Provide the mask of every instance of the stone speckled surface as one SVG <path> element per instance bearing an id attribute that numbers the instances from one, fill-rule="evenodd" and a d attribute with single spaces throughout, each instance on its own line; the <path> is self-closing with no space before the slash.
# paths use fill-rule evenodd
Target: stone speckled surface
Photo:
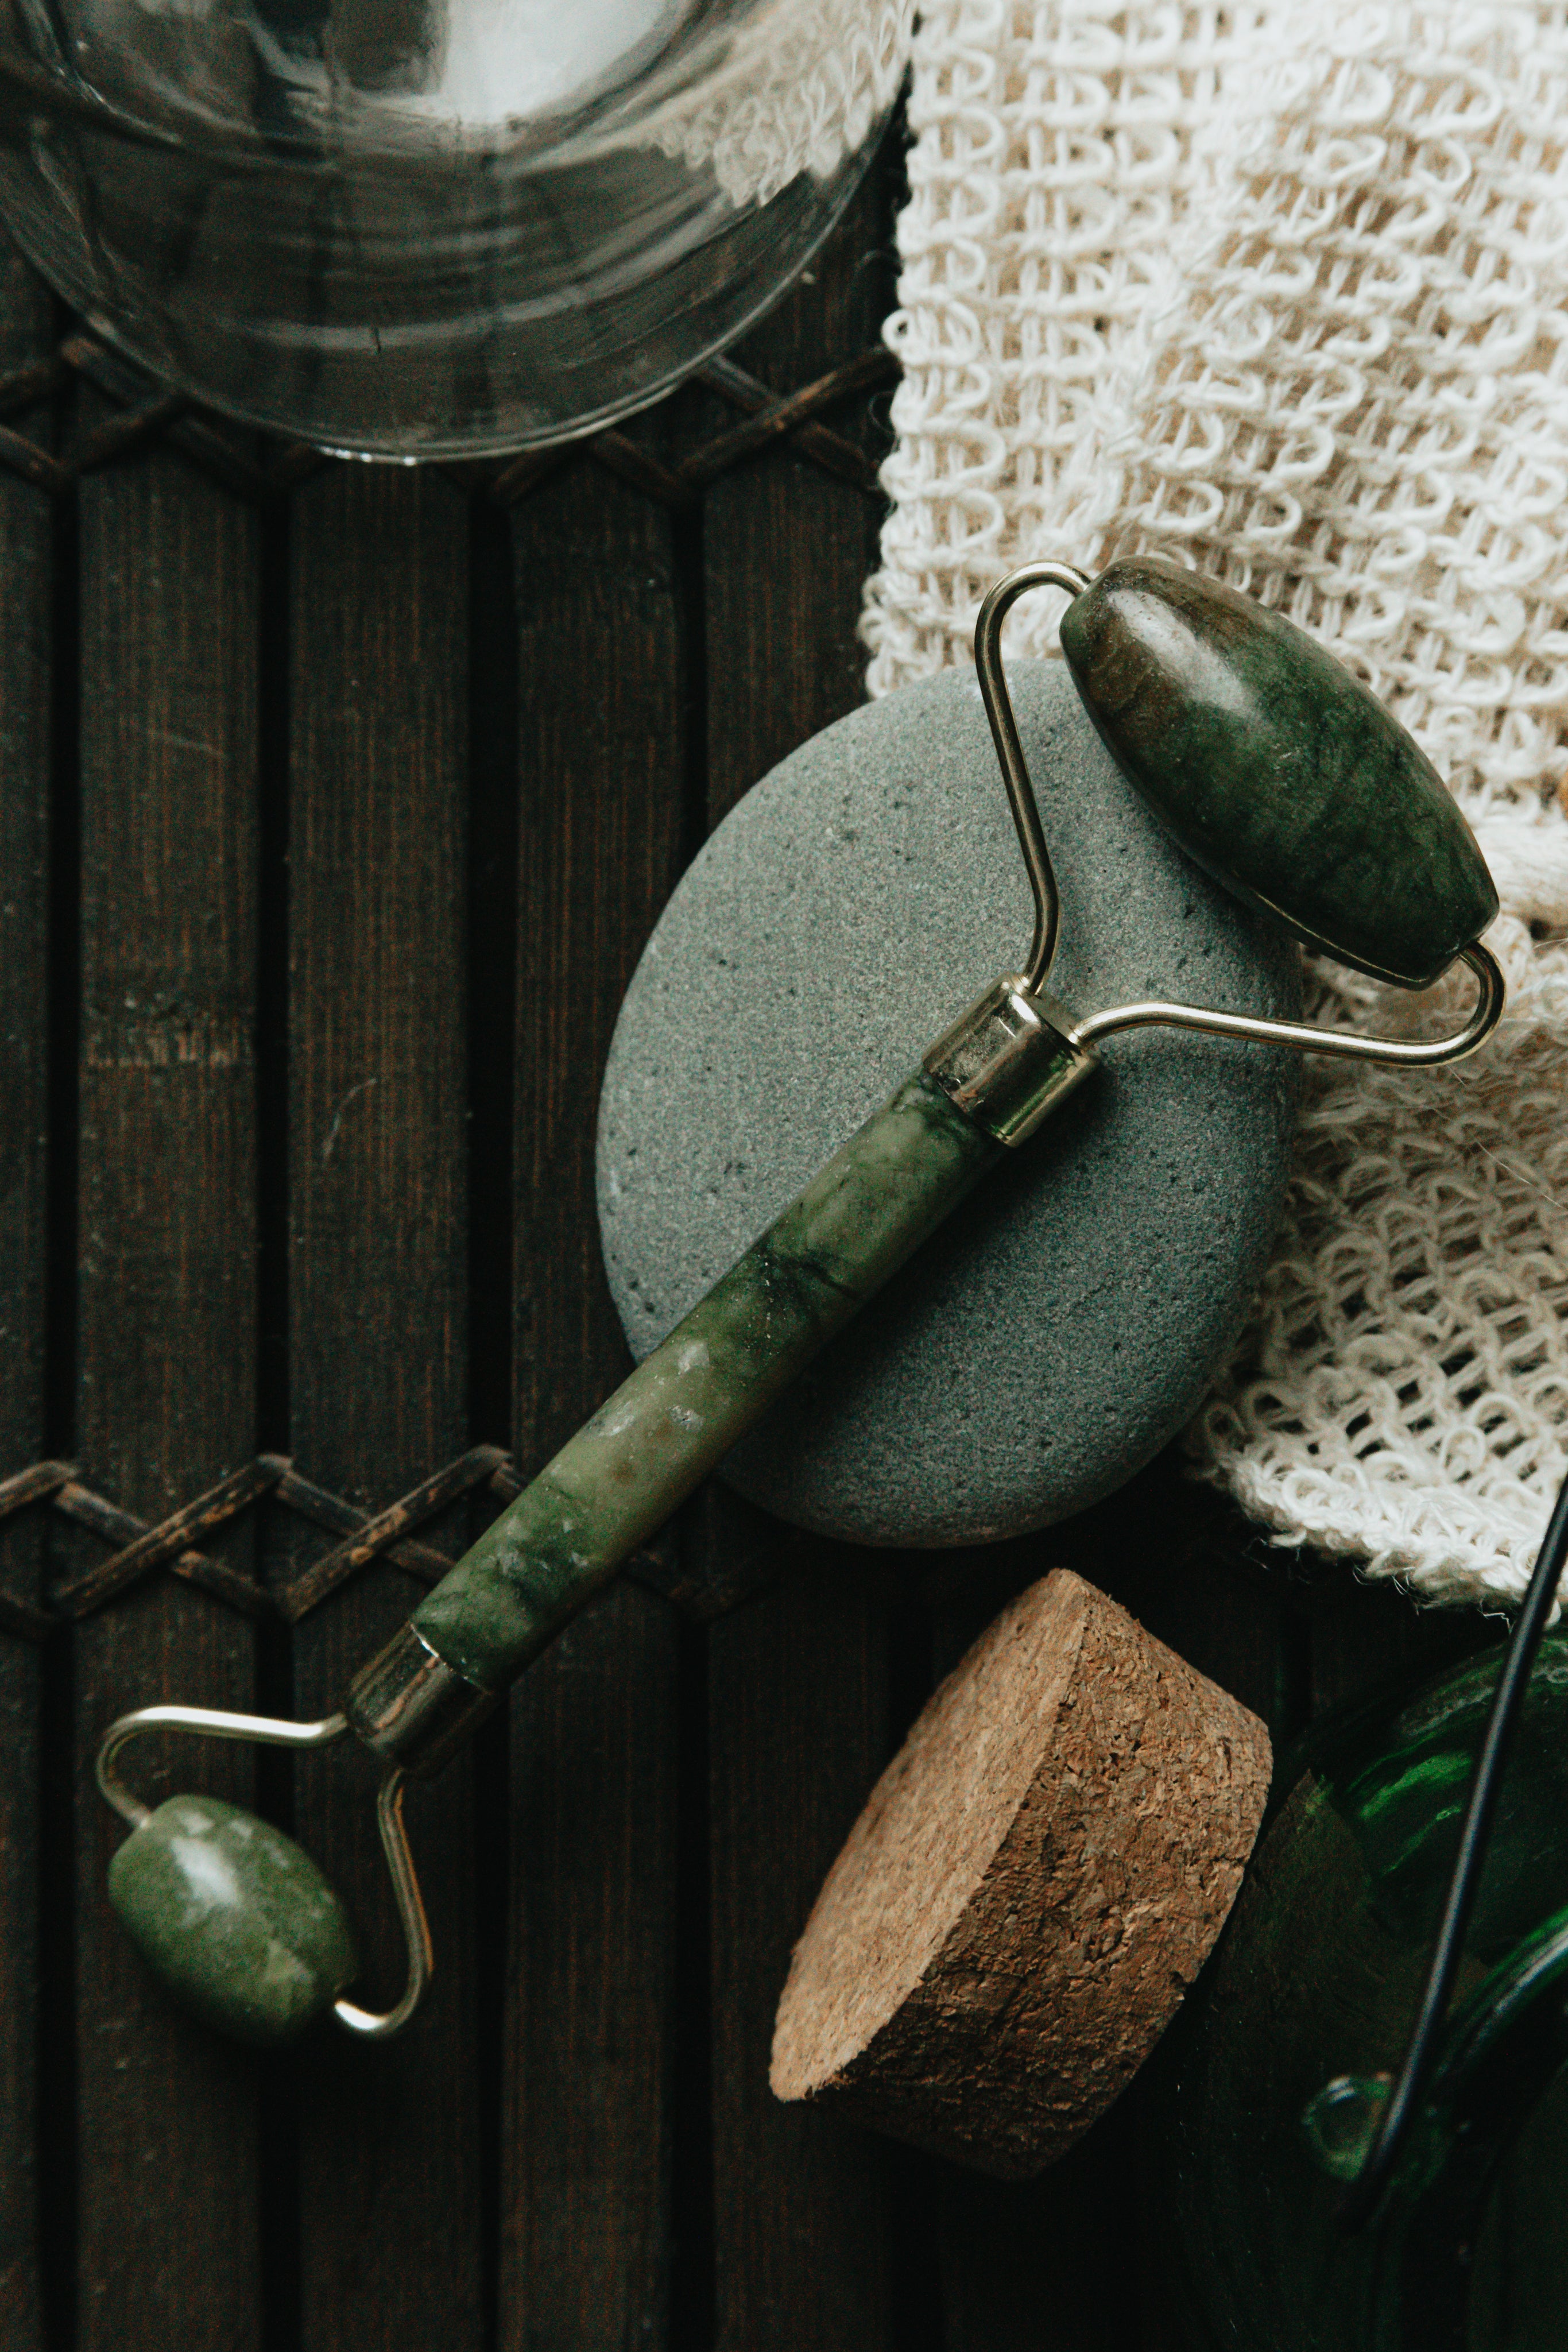
<path id="1" fill-rule="evenodd" d="M 724 1475 L 780 1517 L 852 1540 L 919 1546 L 988 1540 L 1051 1523 L 1114 1489 L 1182 1426 L 1239 1332 L 1283 1203 L 1300 1079 L 1298 1058 L 1154 1030 L 1107 1041 L 1104 1066 L 973 1198 L 727 1459 Z M 720 826 L 672 898 L 625 997 L 601 1100 L 598 1171 L 601 1233 L 612 1288 L 634 1353 L 646 1354 L 892 1088 L 952 1017 L 1026 950 L 1029 895 L 976 684 L 967 673 L 949 673 L 852 714 L 779 764 Z M 1192 866 L 1116 770 L 1060 665 L 1017 663 L 1008 673 L 1061 892 L 1063 922 L 1051 992 L 1082 1013 L 1151 993 L 1293 1018 L 1301 1012 L 1298 951 L 1278 926 L 1243 908 Z"/>
<path id="2" fill-rule="evenodd" d="M 265 2047 L 287 2044 L 305 2031 L 352 1982 L 358 1965 L 352 1935 L 338 1897 L 311 1858 L 297 1843 L 254 1814 L 206 1795 L 180 1795 L 161 1803 L 112 1855 L 108 1891 L 114 1909 L 148 1965 L 181 2003 L 225 2033 Z"/>

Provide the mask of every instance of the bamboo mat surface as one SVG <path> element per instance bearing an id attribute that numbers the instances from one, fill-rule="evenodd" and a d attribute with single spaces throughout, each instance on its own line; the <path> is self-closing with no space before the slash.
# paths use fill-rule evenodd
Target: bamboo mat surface
<path id="1" fill-rule="evenodd" d="M 101 1893 L 118 1826 L 91 1789 L 92 1747 L 117 1711 L 162 1699 L 319 1714 L 430 1580 L 619 1378 L 626 1358 L 599 1265 L 591 1165 L 599 1079 L 620 997 L 665 897 L 708 828 L 784 753 L 861 699 L 860 589 L 874 560 L 889 376 L 877 340 L 893 296 L 891 153 L 802 283 L 729 358 L 644 416 L 551 460 L 413 469 L 329 462 L 179 406 L 83 334 L 16 260 L 0 258 L 0 2352 L 1158 2352 L 1165 2336 L 1155 2109 L 1143 2080 L 1068 2160 L 1031 2185 L 1004 2188 L 770 2100 L 767 2051 L 791 1940 L 870 1786 L 927 1692 L 1006 1598 L 1057 1563 L 1078 1566 L 1285 1733 L 1403 1660 L 1443 1661 L 1477 1632 L 1279 1559 L 1164 1459 L 1113 1503 L 1048 1536 L 962 1556 L 865 1554 L 786 1530 L 714 1489 L 545 1657 L 469 1753 L 409 1806 L 439 1953 L 428 2013 L 386 2049 L 324 2035 L 282 2061 L 233 2051 L 171 2011 L 120 1939 Z M 340 1749 L 315 1759 L 187 1748 L 172 1782 L 151 1748 L 136 1776 L 148 1795 L 190 1780 L 290 1822 L 350 1900 L 381 2000 L 402 1980 L 365 1771 Z"/>

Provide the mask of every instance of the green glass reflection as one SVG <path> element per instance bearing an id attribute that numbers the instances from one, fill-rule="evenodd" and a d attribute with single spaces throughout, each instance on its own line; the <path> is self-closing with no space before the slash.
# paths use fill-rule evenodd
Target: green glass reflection
<path id="1" fill-rule="evenodd" d="M 1374 2135 L 1415 2013 L 1454 1857 L 1469 1775 L 1499 1665 L 1495 1650 L 1409 1697 L 1384 1700 L 1328 1728 L 1281 1769 L 1282 1798 L 1258 1853 L 1171 2075 L 1169 2259 L 1178 2281 L 1180 2341 L 1212 2352 L 1525 2352 L 1568 2344 L 1568 2101 L 1555 2088 L 1568 2053 L 1568 1633 L 1549 1636 L 1521 1721 L 1434 2091 L 1375 2221 L 1352 2240 L 1337 2229 L 1337 2204 Z"/>

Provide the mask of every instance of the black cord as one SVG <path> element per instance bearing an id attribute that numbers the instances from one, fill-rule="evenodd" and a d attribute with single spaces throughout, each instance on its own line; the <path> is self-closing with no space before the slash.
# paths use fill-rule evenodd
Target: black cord
<path id="1" fill-rule="evenodd" d="M 1556 1502 L 1500 1675 L 1471 1783 L 1454 1868 L 1418 2013 L 1376 2140 L 1342 2202 L 1338 2218 L 1343 2231 L 1354 2231 L 1369 2218 L 1386 2185 L 1431 2076 L 1490 1837 L 1500 1784 L 1512 1738 L 1568 1553 L 1568 1486 L 1566 1481 Z"/>

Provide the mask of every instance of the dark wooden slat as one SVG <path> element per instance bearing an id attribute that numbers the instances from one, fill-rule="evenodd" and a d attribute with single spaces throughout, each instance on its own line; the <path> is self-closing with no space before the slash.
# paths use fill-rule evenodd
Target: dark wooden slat
<path id="1" fill-rule="evenodd" d="M 497 505 L 506 508 L 522 498 L 539 482 L 567 461 L 561 451 L 556 448 L 526 451 L 503 467 L 489 485 L 489 496 Z"/>
<path id="2" fill-rule="evenodd" d="M 744 1604 L 777 1580 L 777 1561 L 770 1543 L 710 1557 L 705 1545 L 673 1541 L 671 1530 L 653 1546 L 643 1548 L 628 1560 L 622 1573 L 670 1601 L 685 1615 L 699 1622 L 708 1622 Z"/>
<path id="3" fill-rule="evenodd" d="M 57 495 L 70 489 L 72 474 L 27 435 L 8 425 L 0 425 L 0 465 L 33 486 Z"/>
<path id="4" fill-rule="evenodd" d="M 0 1381 L 0 1463 L 28 1463 L 45 1444 L 44 1342 L 47 1276 L 47 956 L 48 937 L 52 519 L 46 494 L 10 475 L 0 475 L 0 1048 L 5 1074 L 0 1099 L 0 1344 L 6 1370 Z M 0 1651 L 0 2305 L 5 2341 L 19 2352 L 38 2352 L 43 2335 L 38 2264 L 39 2207 L 33 2138 L 36 2095 L 40 1663 L 35 1647 L 7 1639 Z M 9 247 L 0 247 L 0 374 L 22 383 L 47 368 L 48 300 Z M 12 1633 L 37 1634 L 43 1565 L 43 1514 L 36 1513 L 10 1531 L 0 1556 L 0 1591 Z M 34 432 L 47 430 L 44 420 L 26 420 Z"/>
<path id="5" fill-rule="evenodd" d="M 517 1703 L 512 1768 L 514 1897 L 503 2127 L 500 2339 L 504 2351 L 610 2352 L 665 2342 L 669 2247 L 674 1913 L 675 1621 L 664 1601 L 623 1587 L 531 1668 Z M 617 1381 L 628 1361 L 600 1261 L 592 1174 L 594 1108 L 614 1016 L 634 961 L 678 870 L 684 757 L 682 647 L 671 524 L 664 515 L 596 468 L 573 463 L 515 510 L 514 553 L 519 622 L 519 952 L 516 1109 L 517 1465 L 530 1475 Z"/>
<path id="6" fill-rule="evenodd" d="M 242 451 L 239 429 L 200 413 L 177 416 L 166 433 L 169 444 L 192 459 L 214 478 L 254 500 L 265 497 L 274 485 Z"/>
<path id="7" fill-rule="evenodd" d="M 59 365 L 72 368 L 129 414 L 110 415 L 78 445 L 73 456 L 78 471 L 86 471 L 130 454 L 139 444 L 162 436 L 224 485 L 252 499 L 286 485 L 280 477 L 264 475 L 244 453 L 235 428 L 207 414 L 189 413 L 189 402 L 178 394 L 160 393 L 156 383 L 130 361 L 85 334 L 77 333 L 60 346 Z M 318 450 L 308 453 L 317 465 L 328 462 Z"/>
<path id="8" fill-rule="evenodd" d="M 64 363 L 54 355 L 17 366 L 7 365 L 0 377 L 0 414 L 9 415 L 40 401 L 56 389 L 66 374 Z M 13 289 L 21 264 L 8 252 L 5 257 L 7 334 L 9 338 L 14 307 Z M 18 297 L 25 305 L 40 299 L 29 286 Z"/>
<path id="9" fill-rule="evenodd" d="M 252 1454 L 254 1441 L 256 806 L 258 535 L 253 513 L 173 459 L 159 455 L 87 481 L 80 489 L 83 866 L 78 1430 L 83 1476 L 154 1523 Z M 91 1748 L 105 1725 L 125 1708 L 170 1697 L 239 1709 L 254 1706 L 254 1633 L 241 1616 L 159 1579 L 77 1628 L 78 2026 L 80 2185 L 79 2312 L 83 2352 L 138 2343 L 177 2344 L 190 2352 L 243 2352 L 257 2344 L 261 2297 L 254 2071 L 245 2057 L 178 2014 L 144 1975 L 106 1906 L 102 1874 L 122 1831 L 91 1785 Z M 232 1750 L 178 1759 L 180 1771 L 245 1802 L 250 1759 Z M 168 1759 L 138 1771 L 143 1789 L 166 1793 Z M 251 1530 L 237 1528 L 227 1550 L 245 1568 Z"/>
<path id="10" fill-rule="evenodd" d="M 775 2102 L 768 2083 L 774 2014 L 790 1955 L 821 1882 L 882 1767 L 888 1742 L 885 1624 L 862 1566 L 847 1549 L 778 1528 L 716 1487 L 706 1502 L 708 1554 L 774 1547 L 779 1565 L 774 1587 L 709 1630 L 714 2150 L 717 2341 L 721 2352 L 866 2352 L 890 2343 L 888 2165 L 884 2144 L 827 2116 Z"/>
<path id="11" fill-rule="evenodd" d="M 672 470 L 653 450 L 626 433 L 612 428 L 595 436 L 588 446 L 595 459 L 647 498 L 674 509 L 695 503 L 695 488 L 682 471 Z"/>
<path id="12" fill-rule="evenodd" d="M 378 1504 L 457 1454 L 465 1443 L 466 1288 L 464 908 L 467 563 L 465 503 L 438 474 L 354 466 L 323 471 L 295 495 L 290 520 L 292 675 L 290 826 L 290 1408 L 294 1459 L 348 1500 Z M 301 2343 L 310 2352 L 386 2344 L 477 2347 L 483 2325 L 477 2118 L 480 2090 L 473 2013 L 471 1759 L 465 1755 L 409 1805 L 410 1829 L 438 1942 L 435 1985 L 415 2028 L 394 2043 L 362 2048 L 329 2035 L 300 2078 Z M 384 2006 L 402 1990 L 403 1958 L 365 1782 L 350 1766 L 298 1774 L 298 1832 L 350 1903 L 369 1962 L 362 1999 Z M 295 1637 L 297 1708 L 306 1717 L 331 1710 L 350 1676 L 394 1632 L 410 1602 L 403 1580 L 371 1570 L 307 1620 Z"/>
<path id="13" fill-rule="evenodd" d="M 18 1599 L 4 1589 L 0 1589 L 0 1632 L 14 1635 L 25 1642 L 37 1643 L 46 1640 L 57 1630 L 59 1621 L 51 1612 Z M 24 1752 L 28 1734 L 17 1728 L 16 1752 Z M 7 1704 L 0 1690 L 0 1716 Z M 33 1785 L 30 1764 L 26 1784 Z M 25 1679 L 23 1669 L 18 1667 L 18 1679 Z"/>
<path id="14" fill-rule="evenodd" d="M 187 404 L 181 394 L 163 394 L 141 402 L 134 408 L 110 416 L 78 441 L 74 454 L 78 472 L 84 474 L 131 455 L 136 449 L 161 436 L 168 426 L 184 413 Z"/>
<path id="15" fill-rule="evenodd" d="M 867 489 L 875 488 L 875 462 L 865 450 L 835 431 L 815 421 L 796 425 L 788 436 L 795 448 L 831 472 Z M 752 417 L 769 407 L 775 398 L 768 388 L 728 355 L 716 355 L 697 371 L 698 380 Z"/>
<path id="16" fill-rule="evenodd" d="M 78 373 L 111 403 L 120 407 L 133 405 L 147 398 L 152 381 L 135 364 L 85 332 L 78 331 L 68 337 L 59 346 L 58 357 L 62 364 Z"/>
<path id="17" fill-rule="evenodd" d="M 675 1621 L 666 1602 L 622 1582 L 529 1672 L 514 1704 L 511 1945 L 507 1971 L 512 2021 L 503 2086 L 506 2179 L 502 2248 L 502 2346 L 512 2352 L 547 2345 L 594 2352 L 666 2344 L 671 2245 L 672 2034 L 677 1661 Z"/>
<path id="18" fill-rule="evenodd" d="M 147 1532 L 147 1522 L 70 1479 L 57 1491 L 54 1508 L 63 1517 L 119 1548 Z M 68 1580 L 56 1590 L 66 1603 L 77 1587 Z M 200 1554 L 183 1555 L 180 1564 L 199 1565 Z"/>
<path id="19" fill-rule="evenodd" d="M 1148 2352 L 1139 2306 L 1138 2217 L 1131 2187 L 1137 2168 L 1134 2112 L 1125 2100 L 1061 2161 L 1035 2181 L 1006 2184 L 955 2166 L 933 2165 L 939 2214 L 944 2347 L 947 2352 Z"/>
<path id="20" fill-rule="evenodd" d="M 863 652 L 856 636 L 863 580 L 877 558 L 877 516 L 866 502 L 786 446 L 711 486 L 705 503 L 709 682 L 710 818 L 715 822 L 787 751 L 863 700 Z M 889 293 L 877 268 L 864 265 L 880 249 L 879 192 L 873 180 L 855 200 L 842 233 L 824 253 L 813 286 L 800 285 L 738 353 L 769 381 L 790 383 L 821 376 L 844 352 L 874 339 Z"/>
<path id="21" fill-rule="evenodd" d="M 297 488 L 335 461 L 312 444 L 296 443 L 287 446 L 268 467 L 264 478 L 267 487 L 276 492 Z"/>
<path id="22" fill-rule="evenodd" d="M 881 1614 L 846 1555 L 796 1537 L 786 1549 L 787 1583 L 713 1626 L 710 1636 L 716 2270 L 719 2352 L 878 2352 L 889 2341 L 887 2169 L 879 2146 L 827 2121 L 779 2108 L 766 2086 L 772 2020 L 792 1939 L 881 1763 L 885 1636 Z M 862 657 L 855 635 L 863 578 L 875 554 L 875 513 L 856 489 L 826 475 L 784 443 L 716 482 L 706 497 L 710 820 L 716 822 L 782 755 L 862 700 Z M 874 341 L 890 295 L 873 255 L 884 248 L 880 191 L 869 183 L 815 270 L 737 355 L 764 381 L 789 385 L 812 381 Z M 737 1538 L 722 1515 L 709 1536 L 720 1557 Z"/>

